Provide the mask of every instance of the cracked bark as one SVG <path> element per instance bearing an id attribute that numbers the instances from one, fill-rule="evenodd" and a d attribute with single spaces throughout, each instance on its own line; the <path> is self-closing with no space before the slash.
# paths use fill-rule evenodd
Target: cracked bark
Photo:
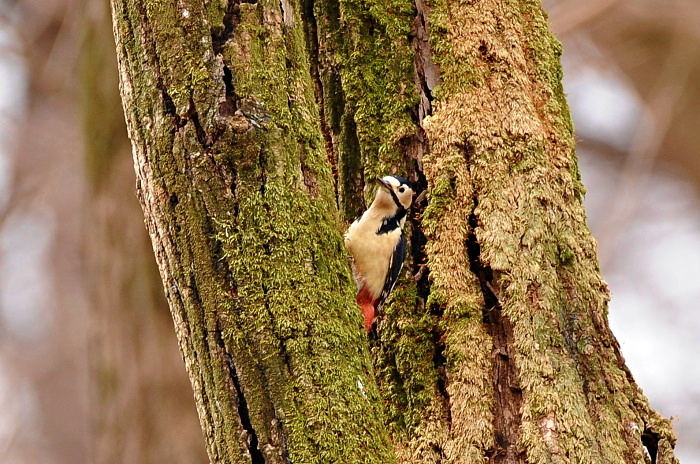
<path id="1" fill-rule="evenodd" d="M 112 2 L 124 109 L 134 149 L 138 197 L 142 204 L 185 363 L 191 382 L 211 462 L 285 463 L 290 462 L 391 462 L 389 437 L 382 431 L 380 409 L 360 319 L 354 307 L 350 272 L 344 260 L 332 178 L 318 124 L 298 2 L 148 2 L 117 0 Z"/>
<path id="2" fill-rule="evenodd" d="M 329 2 L 314 0 L 303 0 L 303 18 L 306 36 L 306 41 L 310 56 L 310 72 L 314 82 L 315 97 L 319 108 L 320 123 L 335 181 L 337 202 L 342 217 L 347 221 L 355 220 L 363 211 L 365 206 L 363 195 L 364 173 L 362 166 L 361 150 L 354 114 L 357 108 L 347 99 L 341 75 L 342 57 L 345 44 L 342 37 L 343 31 L 340 16 L 340 4 L 336 2 Z"/>
<path id="3" fill-rule="evenodd" d="M 629 373 L 606 322 L 607 291 L 598 270 L 594 244 L 585 225 L 571 124 L 561 85 L 558 42 L 549 34 L 540 4 L 533 0 L 484 0 L 465 2 L 396 0 L 367 3 L 354 0 L 196 2 L 113 0 L 123 99 L 135 155 L 138 188 L 213 462 L 400 462 L 404 463 L 645 462 L 645 447 L 656 462 L 674 463 L 671 425 L 651 409 Z M 339 216 L 349 220 L 363 209 L 365 180 L 386 173 L 406 174 L 428 195 L 415 206 L 410 222 L 409 269 L 417 278 L 403 278 L 381 316 L 376 339 L 363 338 L 348 267 L 343 258 Z"/>
<path id="4" fill-rule="evenodd" d="M 583 216 L 570 120 L 561 86 L 558 43 L 549 34 L 540 5 L 532 1 L 483 1 L 461 4 L 436 1 L 397 2 L 364 10 L 354 1 L 318 1 L 317 12 L 340 10 L 340 21 L 325 28 L 318 18 L 319 49 L 331 50 L 341 78 L 346 106 L 363 109 L 354 116 L 363 162 L 363 178 L 373 177 L 378 170 L 407 173 L 420 189 L 428 187 L 427 201 L 416 205 L 411 222 L 411 267 L 418 284 L 407 279 L 400 283 L 381 320 L 373 352 L 397 455 L 400 462 L 543 462 L 567 457 L 580 462 L 643 462 L 645 446 L 653 456 L 658 438 L 666 443 L 666 461 L 673 462 L 673 436 L 669 423 L 652 411 L 629 374 L 605 319 L 607 293 L 599 274 L 593 246 Z M 641 433 L 641 424 L 655 423 L 654 439 Z M 400 86 L 413 79 L 414 94 Z M 418 272 L 426 257 L 430 272 Z M 387 89 L 397 89 L 392 100 L 386 97 Z M 384 80 L 372 74 L 380 66 Z M 396 139 L 393 149 L 381 144 Z M 410 61 L 414 75 L 404 71 Z"/>
<path id="5" fill-rule="evenodd" d="M 519 446 L 519 432 L 522 421 L 521 411 L 523 400 L 517 369 L 513 357 L 514 351 L 513 344 L 514 340 L 512 323 L 504 313 L 498 298 L 499 290 L 494 287 L 496 283 L 492 269 L 481 261 L 480 246 L 475 233 L 478 226 L 476 215 L 472 212 L 468 220 L 470 231 L 465 246 L 469 258 L 471 271 L 478 280 L 483 297 L 482 320 L 487 332 L 493 341 L 492 361 L 493 401 L 492 406 L 494 447 L 486 450 L 485 456 L 493 463 L 517 463 L 522 464 L 526 462 L 525 449 Z M 478 207 L 478 200 L 474 197 L 474 210 Z"/>

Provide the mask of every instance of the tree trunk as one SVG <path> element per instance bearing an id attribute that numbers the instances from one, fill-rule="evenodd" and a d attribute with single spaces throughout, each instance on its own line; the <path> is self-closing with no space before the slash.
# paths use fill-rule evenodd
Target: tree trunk
<path id="1" fill-rule="evenodd" d="M 87 199 L 86 259 L 91 279 L 91 341 L 90 362 L 92 382 L 92 405 L 94 437 L 94 455 L 90 462 L 144 464 L 161 462 L 191 464 L 208 462 L 191 391 L 178 349 L 172 322 L 163 294 L 148 238 L 143 225 L 143 216 L 133 192 L 134 174 L 119 97 L 113 38 L 109 32 L 109 2 L 86 2 L 87 13 L 84 28 L 81 69 L 86 150 L 86 171 L 90 193 Z"/>
<path id="2" fill-rule="evenodd" d="M 145 2 L 130 0 L 112 2 L 116 25 L 122 92 L 130 135 L 135 149 L 138 189 L 190 378 L 212 462 L 391 462 L 389 439 L 381 421 L 381 406 L 373 376 L 366 339 L 359 329 L 360 317 L 353 300 L 353 285 L 342 243 L 330 169 L 319 128 L 299 7 L 282 2 L 241 3 Z"/>
<path id="3" fill-rule="evenodd" d="M 112 0 L 123 100 L 133 145 L 141 199 L 213 462 L 432 462 L 437 463 L 674 462 L 672 427 L 651 409 L 629 373 L 607 324 L 607 289 L 600 276 L 593 241 L 586 226 L 569 113 L 561 87 L 560 44 L 549 34 L 540 3 L 532 0 L 490 0 L 455 2 L 325 0 L 196 2 Z M 365 179 L 392 172 L 407 174 L 428 196 L 416 204 L 410 226 L 410 276 L 404 278 L 380 318 L 376 338 L 363 336 L 340 238 L 336 203 L 346 220 L 362 210 Z"/>

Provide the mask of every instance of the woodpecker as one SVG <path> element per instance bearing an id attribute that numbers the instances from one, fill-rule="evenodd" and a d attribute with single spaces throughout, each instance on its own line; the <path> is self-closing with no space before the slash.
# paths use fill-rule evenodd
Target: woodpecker
<path id="1" fill-rule="evenodd" d="M 355 277 L 358 287 L 356 299 L 364 318 L 364 326 L 367 332 L 371 331 L 374 319 L 378 311 L 392 290 L 400 273 L 406 254 L 406 240 L 402 230 L 406 220 L 407 212 L 411 205 L 413 197 L 413 192 L 405 178 L 398 176 L 390 175 L 375 179 L 379 184 L 373 203 L 348 229 L 345 235 L 345 244 L 353 258 L 354 263 Z"/>

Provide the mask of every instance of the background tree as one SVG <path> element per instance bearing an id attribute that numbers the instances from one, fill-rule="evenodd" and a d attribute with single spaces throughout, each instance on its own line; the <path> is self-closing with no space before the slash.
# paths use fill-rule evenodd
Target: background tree
<path id="1" fill-rule="evenodd" d="M 143 223 L 143 216 L 133 191 L 133 165 L 118 92 L 118 77 L 113 67 L 116 60 L 108 2 L 88 2 L 83 24 L 84 31 L 81 65 L 86 172 L 88 183 L 85 253 L 90 279 L 91 326 L 90 355 L 92 386 L 92 415 L 95 444 L 92 461 L 96 463 L 198 463 L 206 460 L 201 431 L 173 329 L 173 324 L 164 298 L 158 273 L 152 258 L 152 250 Z"/>
<path id="2" fill-rule="evenodd" d="M 549 33 L 540 4 L 529 0 L 411 3 L 309 2 L 142 2 L 112 0 L 122 92 L 136 162 L 139 192 L 213 462 L 387 462 L 393 453 L 400 462 L 471 462 L 485 458 L 493 462 L 675 462 L 671 426 L 653 411 L 632 379 L 606 322 L 608 293 L 599 273 L 594 244 L 586 227 L 571 124 L 561 85 L 560 45 Z M 413 180 L 428 188 L 427 203 L 418 205 L 411 232 L 413 271 L 427 263 L 429 272 L 417 272 L 418 284 L 405 280 L 370 345 L 379 380 L 380 402 L 369 364 L 368 342 L 362 336 L 334 208 L 332 172 L 337 172 L 338 203 L 346 217 L 359 208 L 364 178 L 395 171 L 409 171 Z"/>

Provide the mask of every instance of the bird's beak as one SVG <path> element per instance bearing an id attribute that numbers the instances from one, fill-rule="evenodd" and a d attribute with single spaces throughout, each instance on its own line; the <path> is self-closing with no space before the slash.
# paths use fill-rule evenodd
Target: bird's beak
<path id="1" fill-rule="evenodd" d="M 390 190 L 392 189 L 390 184 L 382 179 L 383 178 L 376 178 L 375 180 L 388 191 L 392 191 Z"/>

